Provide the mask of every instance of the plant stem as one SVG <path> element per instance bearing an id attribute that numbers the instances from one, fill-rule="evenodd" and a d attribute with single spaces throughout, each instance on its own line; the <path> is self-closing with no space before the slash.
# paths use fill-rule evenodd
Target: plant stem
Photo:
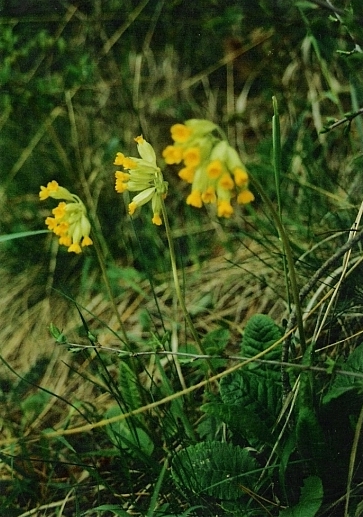
<path id="1" fill-rule="evenodd" d="M 297 323 L 300 338 L 300 342 L 302 353 L 304 353 L 306 349 L 306 345 L 301 306 L 299 296 L 299 291 L 296 277 L 294 261 L 289 240 L 284 227 L 278 214 L 273 204 L 260 183 L 257 179 L 250 175 L 250 183 L 254 186 L 269 209 L 283 245 L 288 266 L 292 295 L 295 307 Z"/>
<path id="2" fill-rule="evenodd" d="M 110 301 L 113 311 L 118 321 L 123 341 L 128 350 L 131 351 L 130 345 L 124 325 L 122 321 L 115 302 L 110 283 L 109 279 L 107 275 L 106 265 L 104 260 L 104 256 L 100 248 L 97 237 L 94 231 L 92 235 L 98 261 L 101 269 L 102 275 Z"/>
<path id="3" fill-rule="evenodd" d="M 278 214 L 281 222 L 282 220 L 282 212 L 281 191 L 280 187 L 281 171 L 281 148 L 280 125 L 279 117 L 277 100 L 275 96 L 272 97 L 274 114 L 272 118 L 272 127 L 273 149 L 273 159 L 275 182 L 275 187 L 277 198 Z M 288 271 L 285 250 L 283 244 L 283 251 L 282 258 L 283 268 L 286 286 L 287 300 L 289 311 L 291 310 L 290 289 L 288 279 Z"/>
<path id="4" fill-rule="evenodd" d="M 183 297 L 180 285 L 177 268 L 176 259 L 175 249 L 168 217 L 164 201 L 161 194 L 160 196 L 162 211 L 168 243 L 171 263 L 172 271 L 176 294 L 184 315 L 186 321 L 192 335 L 199 349 L 200 353 L 205 354 L 205 351 L 197 332 L 186 307 L 184 297 Z"/>
<path id="5" fill-rule="evenodd" d="M 351 487 L 353 477 L 354 469 L 358 446 L 359 440 L 361 434 L 363 423 L 363 406 L 362 407 L 358 419 L 356 426 L 354 438 L 351 451 L 348 471 L 348 475 L 346 491 L 346 499 L 345 506 L 344 517 L 349 517 L 349 507 Z"/>

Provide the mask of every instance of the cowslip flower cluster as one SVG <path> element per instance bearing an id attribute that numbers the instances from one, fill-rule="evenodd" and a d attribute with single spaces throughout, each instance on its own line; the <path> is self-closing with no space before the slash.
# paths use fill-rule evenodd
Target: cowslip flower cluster
<path id="1" fill-rule="evenodd" d="M 50 197 L 55 199 L 62 200 L 57 207 L 52 210 L 53 217 L 47 217 L 45 222 L 49 230 L 59 237 L 59 243 L 68 247 L 68 252 L 81 253 L 83 247 L 94 244 L 89 236 L 91 228 L 87 215 L 86 209 L 83 203 L 78 196 L 71 193 L 63 187 L 59 186 L 55 180 L 48 183 L 46 187 L 42 186 L 39 195 L 40 200 L 44 200 Z"/>
<path id="2" fill-rule="evenodd" d="M 122 193 L 126 191 L 135 192 L 139 192 L 132 200 L 128 207 L 128 211 L 130 215 L 134 214 L 136 209 L 151 201 L 153 214 L 152 222 L 157 225 L 162 225 L 161 213 L 162 209 L 160 200 L 166 196 L 168 184 L 164 181 L 161 170 L 157 165 L 155 152 L 152 146 L 141 136 L 134 139 L 136 140 L 138 152 L 141 158 L 125 157 L 123 153 L 118 152 L 114 161 L 114 165 L 123 167 L 123 171 L 116 171 L 115 175 L 116 179 L 115 189 L 117 193 Z"/>
<path id="3" fill-rule="evenodd" d="M 191 119 L 182 124 L 176 124 L 171 127 L 171 134 L 174 144 L 166 147 L 162 153 L 166 164 L 184 165 L 178 173 L 180 178 L 192 185 L 190 193 L 186 201 L 189 205 L 200 208 L 205 204 L 214 203 L 217 207 L 217 213 L 219 217 L 230 218 L 234 211 L 230 201 L 235 196 L 239 204 L 248 204 L 254 200 L 254 196 L 248 188 L 248 174 L 237 152 L 226 141 L 214 135 L 219 129 L 217 125 L 207 120 Z"/>

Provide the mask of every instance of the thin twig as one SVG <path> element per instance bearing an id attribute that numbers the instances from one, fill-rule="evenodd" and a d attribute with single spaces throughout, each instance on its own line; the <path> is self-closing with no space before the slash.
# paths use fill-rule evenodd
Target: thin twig
<path id="1" fill-rule="evenodd" d="M 323 128 L 320 132 L 321 133 L 325 133 L 329 131 L 333 130 L 337 127 L 347 122 L 350 122 L 355 118 L 360 115 L 363 115 L 363 108 L 360 108 L 359 110 L 353 113 L 346 115 L 344 118 L 340 119 L 332 124 Z"/>
<path id="2" fill-rule="evenodd" d="M 100 345 L 98 349 L 104 352 L 116 353 L 121 358 L 133 358 L 146 357 L 155 355 L 166 356 L 176 356 L 180 358 L 190 359 L 190 362 L 206 359 L 223 359 L 227 361 L 244 361 L 251 360 L 251 358 L 239 355 L 213 354 L 202 354 L 174 351 L 162 350 L 158 350 L 134 352 L 130 352 L 110 347 L 105 347 Z M 284 362 L 273 360 L 268 360 L 256 358 L 252 358 L 257 364 L 264 364 L 272 366 L 283 366 L 283 367 L 296 369 L 302 371 L 312 371 L 320 373 L 327 373 L 327 369 L 323 367 L 313 366 L 299 363 Z M 363 379 L 363 373 L 348 370 L 334 369 L 334 375 L 343 375 Z M 74 343 L 66 343 L 62 346 L 67 346 L 71 352 L 73 347 L 76 353 L 80 349 L 94 349 L 96 345 L 86 345 Z M 361 335 L 363 331 L 359 331 Z"/>

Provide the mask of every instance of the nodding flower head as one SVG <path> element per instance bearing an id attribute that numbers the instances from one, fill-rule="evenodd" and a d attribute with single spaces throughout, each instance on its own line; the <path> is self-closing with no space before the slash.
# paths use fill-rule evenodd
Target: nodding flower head
<path id="1" fill-rule="evenodd" d="M 221 131 L 215 124 L 207 120 L 191 119 L 182 124 L 176 124 L 171 127 L 171 137 L 175 144 L 166 146 L 162 154 L 166 164 L 173 165 L 183 165 L 179 172 L 179 177 L 191 185 L 191 192 L 188 196 L 186 201 L 189 205 L 200 208 L 205 204 L 216 204 L 218 217 L 230 218 L 234 211 L 231 201 L 235 196 L 238 204 L 248 204 L 254 200 L 254 196 L 248 188 L 248 174 L 236 150 L 220 137 Z"/>
<path id="2" fill-rule="evenodd" d="M 117 153 L 114 163 L 117 166 L 122 166 L 123 170 L 116 171 L 115 176 L 116 180 L 115 189 L 118 193 L 122 193 L 126 191 L 133 192 L 139 192 L 134 197 L 128 207 L 129 214 L 133 215 L 138 208 L 151 201 L 153 214 L 152 222 L 157 225 L 162 225 L 161 213 L 162 209 L 160 200 L 166 196 L 168 185 L 164 180 L 161 170 L 157 165 L 155 152 L 152 146 L 141 136 L 135 139 L 140 158 L 132 157 L 127 157 L 121 152 Z"/>
<path id="3" fill-rule="evenodd" d="M 47 226 L 59 239 L 59 243 L 66 246 L 69 252 L 81 253 L 83 247 L 94 244 L 89 235 L 91 230 L 91 226 L 87 216 L 86 208 L 80 198 L 63 187 L 59 186 L 55 180 L 48 183 L 46 187 L 42 186 L 39 195 L 40 200 L 44 200 L 50 197 L 59 200 L 63 200 L 52 211 L 53 216 L 47 217 L 45 221 Z"/>

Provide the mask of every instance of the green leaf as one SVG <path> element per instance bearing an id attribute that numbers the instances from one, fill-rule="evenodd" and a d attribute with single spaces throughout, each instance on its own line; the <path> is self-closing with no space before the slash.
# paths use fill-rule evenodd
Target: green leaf
<path id="1" fill-rule="evenodd" d="M 269 316 L 258 314 L 251 317 L 247 323 L 244 333 L 241 347 L 241 351 L 244 356 L 253 357 L 271 346 L 283 336 L 282 331 Z M 280 360 L 281 346 L 277 346 L 276 348 L 267 353 L 264 357 L 264 359 L 271 360 Z M 261 371 L 272 367 L 258 365 L 258 367 Z M 276 365 L 273 369 L 278 370 L 280 366 Z"/>
<path id="2" fill-rule="evenodd" d="M 50 398 L 50 394 L 43 391 L 39 391 L 35 393 L 30 395 L 26 399 L 22 401 L 20 405 L 23 412 L 23 416 L 22 420 L 23 424 L 35 419 L 42 411 L 44 409 Z"/>
<path id="3" fill-rule="evenodd" d="M 223 328 L 219 328 L 210 332 L 204 337 L 203 342 L 203 347 L 207 353 L 211 355 L 216 354 L 222 354 L 226 347 L 230 338 L 230 330 Z"/>
<path id="4" fill-rule="evenodd" d="M 329 390 L 323 398 L 323 404 L 326 404 L 350 391 L 361 391 L 363 387 L 363 381 L 362 377 L 356 377 L 351 375 L 337 374 Z M 358 373 L 363 375 L 363 344 L 361 344 L 350 354 L 346 362 L 343 364 L 341 369 L 350 372 Z"/>
<path id="5" fill-rule="evenodd" d="M 234 408 L 234 410 L 241 414 L 246 411 L 258 415 L 261 420 L 265 422 L 265 425 L 271 428 L 275 423 L 277 417 L 281 409 L 282 392 L 281 385 L 281 380 L 279 372 L 266 370 L 264 373 L 257 370 L 240 370 L 221 379 L 220 384 L 220 393 L 223 403 Z"/>
<path id="6" fill-rule="evenodd" d="M 141 287 L 141 283 L 144 277 L 139 271 L 132 267 L 124 267 L 122 268 L 114 266 L 109 266 L 107 270 L 107 275 L 111 282 L 112 282 L 113 286 L 118 285 L 120 292 L 130 287 L 136 292 L 141 295 L 145 296 L 145 290 Z"/>
<path id="7" fill-rule="evenodd" d="M 49 331 L 52 336 L 56 341 L 58 343 L 63 344 L 67 343 L 67 339 L 66 337 L 58 327 L 51 322 L 49 325 Z"/>
<path id="8" fill-rule="evenodd" d="M 134 456 L 138 456 L 138 451 L 147 456 L 151 455 L 154 449 L 153 441 L 145 431 L 139 427 L 133 426 L 130 422 L 126 422 L 124 419 L 120 421 L 111 423 L 105 426 L 105 428 L 110 440 L 117 448 L 129 450 Z M 113 406 L 106 412 L 105 417 L 107 419 L 123 414 L 119 407 L 120 406 Z"/>
<path id="9" fill-rule="evenodd" d="M 217 328 L 206 335 L 203 340 L 203 347 L 206 353 L 211 356 L 216 355 L 223 355 L 230 338 L 230 330 L 223 328 Z M 217 369 L 225 365 L 226 360 L 222 358 L 211 358 L 210 363 L 213 368 Z M 209 368 L 209 366 L 203 361 L 204 368 Z"/>
<path id="10" fill-rule="evenodd" d="M 328 451 L 325 441 L 324 435 L 317 418 L 313 409 L 308 407 L 304 407 L 299 409 L 296 426 L 297 446 L 300 454 L 307 460 L 312 460 L 316 468 L 318 474 L 326 462 L 326 455 Z"/>
<path id="11" fill-rule="evenodd" d="M 86 511 L 81 514 L 83 516 L 92 513 L 93 515 L 95 511 L 103 511 L 112 512 L 114 516 L 115 515 L 121 517 L 129 517 L 130 515 L 126 510 L 122 509 L 119 505 L 105 504 L 104 504 Z"/>
<path id="12" fill-rule="evenodd" d="M 304 485 L 301 490 L 301 494 L 299 502 L 295 507 L 283 510 L 279 513 L 279 517 L 314 517 L 321 506 L 323 498 L 323 487 L 321 479 L 316 476 L 310 476 L 304 480 Z"/>
<path id="13" fill-rule="evenodd" d="M 222 403 L 210 402 L 201 406 L 201 410 L 211 416 L 217 417 L 221 421 L 228 425 L 232 430 L 244 436 L 253 444 L 256 439 L 259 443 L 268 444 L 273 448 L 275 441 L 270 430 L 256 412 L 244 408 L 242 411 L 239 406 L 233 405 L 229 405 Z"/>
<path id="14" fill-rule="evenodd" d="M 135 374 L 127 364 L 126 362 L 122 361 L 119 367 L 119 383 L 123 401 L 128 412 L 137 409 L 142 406 L 142 402 L 138 387 L 138 380 Z"/>
<path id="15" fill-rule="evenodd" d="M 172 473 L 174 481 L 183 491 L 195 493 L 197 496 L 206 495 L 219 499 L 230 501 L 236 500 L 244 496 L 241 486 L 253 488 L 258 480 L 260 470 L 256 461 L 250 454 L 249 450 L 221 442 L 202 442 L 183 449 L 174 456 L 172 463 Z"/>
<path id="16" fill-rule="evenodd" d="M 50 231 L 48 230 L 38 230 L 34 231 L 28 231 L 15 233 L 4 235 L 0 235 L 0 243 L 3 242 L 19 238 L 23 238 L 37 235 L 46 233 L 50 233 Z"/>

